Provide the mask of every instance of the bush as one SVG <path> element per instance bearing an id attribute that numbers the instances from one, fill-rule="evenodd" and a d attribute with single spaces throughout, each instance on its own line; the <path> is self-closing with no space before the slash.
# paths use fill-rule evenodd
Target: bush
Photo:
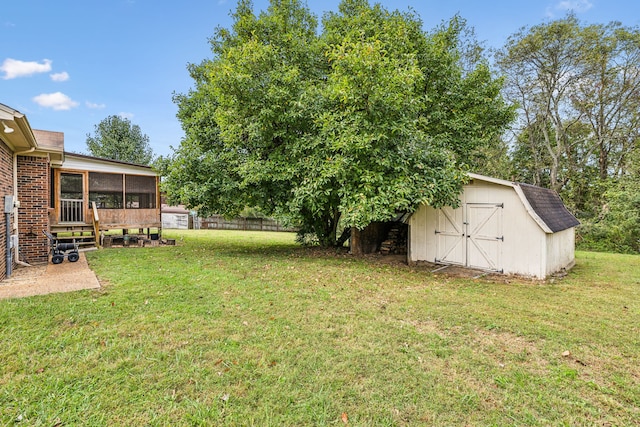
<path id="1" fill-rule="evenodd" d="M 604 197 L 607 203 L 602 208 L 599 216 L 588 220 L 584 220 L 578 231 L 577 241 L 579 249 L 633 254 L 640 253 L 640 194 L 637 190 L 637 184 L 630 179 L 613 183 L 605 193 Z"/>

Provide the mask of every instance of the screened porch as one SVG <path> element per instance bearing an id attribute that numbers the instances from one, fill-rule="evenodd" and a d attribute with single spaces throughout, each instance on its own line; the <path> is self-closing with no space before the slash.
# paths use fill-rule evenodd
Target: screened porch
<path id="1" fill-rule="evenodd" d="M 158 185 L 159 178 L 155 174 L 143 175 L 129 172 L 101 171 L 88 171 L 61 169 L 52 169 L 52 193 L 50 211 L 51 225 L 64 226 L 68 228 L 91 225 L 97 232 L 114 229 L 144 229 L 161 227 L 160 209 Z"/>

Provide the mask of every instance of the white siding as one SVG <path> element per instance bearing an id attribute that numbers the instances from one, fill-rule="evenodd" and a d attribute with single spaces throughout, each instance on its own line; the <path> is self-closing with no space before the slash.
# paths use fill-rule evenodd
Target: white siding
<path id="1" fill-rule="evenodd" d="M 120 173 L 136 175 L 157 176 L 157 173 L 148 167 L 116 162 L 110 162 L 107 160 L 79 157 L 75 157 L 71 154 L 67 154 L 64 159 L 63 166 L 64 169 L 75 170 L 110 173 Z"/>
<path id="2" fill-rule="evenodd" d="M 188 214 L 166 213 L 162 213 L 162 229 L 188 229 Z"/>
<path id="3" fill-rule="evenodd" d="M 540 264 L 544 257 L 544 233 L 527 212 L 519 197 L 513 188 L 492 184 L 482 184 L 485 190 L 487 194 L 496 201 L 504 203 L 503 224 L 504 241 L 502 247 L 502 269 L 505 274 L 518 274 L 522 275 L 540 277 L 541 271 Z"/>
<path id="4" fill-rule="evenodd" d="M 564 269 L 569 269 L 573 266 L 575 258 L 575 232 L 573 228 L 570 228 L 562 231 L 547 235 L 546 246 L 546 266 L 545 273 L 548 275 L 558 272 Z"/>

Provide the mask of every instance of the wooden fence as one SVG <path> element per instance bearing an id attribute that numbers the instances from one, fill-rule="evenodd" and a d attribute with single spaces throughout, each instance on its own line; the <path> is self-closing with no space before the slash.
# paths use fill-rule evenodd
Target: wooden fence
<path id="1" fill-rule="evenodd" d="M 281 232 L 285 231 L 288 232 L 297 231 L 297 228 L 286 227 L 274 219 L 266 218 L 246 218 L 240 217 L 232 219 L 226 219 L 222 216 L 215 216 L 199 219 L 201 229 L 213 229 L 236 230 L 274 231 Z"/>

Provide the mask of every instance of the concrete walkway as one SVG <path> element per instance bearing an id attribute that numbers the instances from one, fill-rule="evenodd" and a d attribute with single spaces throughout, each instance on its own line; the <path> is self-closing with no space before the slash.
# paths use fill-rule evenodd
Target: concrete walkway
<path id="1" fill-rule="evenodd" d="M 85 255 L 81 251 L 79 261 L 72 263 L 66 260 L 62 263 L 56 265 L 52 264 L 29 267 L 19 267 L 13 271 L 11 277 L 0 282 L 0 299 L 17 298 L 54 293 L 100 288 L 100 285 L 94 273 L 89 267 Z"/>

